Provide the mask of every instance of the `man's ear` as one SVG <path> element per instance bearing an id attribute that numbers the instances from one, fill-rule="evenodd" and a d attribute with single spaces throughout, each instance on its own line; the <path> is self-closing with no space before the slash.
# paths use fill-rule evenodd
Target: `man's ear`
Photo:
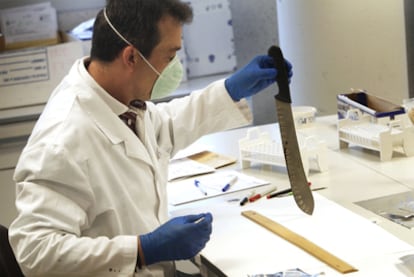
<path id="1" fill-rule="evenodd" d="M 132 46 L 126 46 L 122 51 L 122 58 L 124 62 L 127 66 L 133 66 L 135 65 L 137 61 L 136 58 L 137 54 L 135 48 Z"/>

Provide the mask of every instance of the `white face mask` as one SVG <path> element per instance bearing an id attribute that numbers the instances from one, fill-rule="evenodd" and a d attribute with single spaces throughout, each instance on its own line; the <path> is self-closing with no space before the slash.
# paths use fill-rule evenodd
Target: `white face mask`
<path id="1" fill-rule="evenodd" d="M 176 55 L 170 62 L 164 70 L 158 76 L 157 80 L 156 80 L 152 90 L 151 99 L 157 99 L 165 97 L 177 89 L 180 84 L 182 80 L 183 74 L 183 67 L 179 59 Z"/>
<path id="2" fill-rule="evenodd" d="M 157 70 L 151 64 L 141 53 L 137 48 L 137 50 L 139 55 L 144 61 L 158 76 L 158 77 L 153 86 L 151 95 L 151 99 L 157 99 L 165 97 L 175 90 L 180 84 L 182 80 L 183 72 L 183 67 L 178 57 L 176 56 L 171 60 L 167 66 L 161 73 Z M 129 45 L 135 47 L 125 38 L 124 38 L 112 24 L 109 19 L 106 12 L 106 8 L 104 8 L 103 13 L 106 20 L 108 24 L 111 28 L 123 41 Z"/>

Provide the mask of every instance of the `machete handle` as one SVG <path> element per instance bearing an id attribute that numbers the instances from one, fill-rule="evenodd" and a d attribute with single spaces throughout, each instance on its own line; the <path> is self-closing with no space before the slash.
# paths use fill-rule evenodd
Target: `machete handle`
<path id="1" fill-rule="evenodd" d="M 273 58 L 276 70 L 278 71 L 276 78 L 276 82 L 277 82 L 279 89 L 279 93 L 274 97 L 277 99 L 286 103 L 291 103 L 291 100 L 289 84 L 289 80 L 286 67 L 285 60 L 282 53 L 281 49 L 277 46 L 274 45 L 270 47 L 268 51 L 268 55 Z"/>

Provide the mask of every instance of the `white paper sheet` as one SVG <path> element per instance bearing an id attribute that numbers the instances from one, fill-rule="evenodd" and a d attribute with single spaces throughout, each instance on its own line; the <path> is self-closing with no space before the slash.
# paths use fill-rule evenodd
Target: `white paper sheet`
<path id="1" fill-rule="evenodd" d="M 220 171 L 210 174 L 200 176 L 196 178 L 192 178 L 171 182 L 169 182 L 167 187 L 169 200 L 170 204 L 177 205 L 187 203 L 193 201 L 216 196 L 232 192 L 269 184 L 268 181 L 256 178 L 236 171 L 231 170 L 229 171 Z M 234 176 L 237 176 L 237 180 L 227 191 L 223 192 L 222 189 Z M 201 187 L 199 188 L 195 186 L 195 180 L 199 181 Z M 207 195 L 204 194 L 205 191 Z"/>
<path id="2" fill-rule="evenodd" d="M 215 171 L 215 168 L 198 162 L 191 159 L 186 158 L 183 158 L 179 159 L 171 160 L 168 170 L 168 181 L 171 181 L 180 178 L 185 177 L 189 177 L 202 174 L 210 173 Z"/>

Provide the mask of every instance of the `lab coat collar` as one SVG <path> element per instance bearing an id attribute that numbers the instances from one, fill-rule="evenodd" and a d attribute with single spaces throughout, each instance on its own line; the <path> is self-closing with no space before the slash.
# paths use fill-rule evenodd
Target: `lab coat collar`
<path id="1" fill-rule="evenodd" d="M 98 127 L 114 145 L 122 143 L 124 144 L 127 156 L 132 158 L 139 159 L 152 166 L 151 159 L 146 148 L 138 137 L 118 118 L 118 114 L 126 111 L 128 107 L 114 99 L 101 87 L 95 81 L 89 74 L 86 69 L 82 60 L 80 60 L 76 66 L 77 76 L 79 76 L 86 82 L 77 82 L 85 87 L 79 88 L 79 93 L 77 97 L 81 106 L 89 115 Z"/>
<path id="2" fill-rule="evenodd" d="M 120 115 L 124 113 L 128 110 L 128 106 L 120 102 L 116 99 L 98 84 L 89 73 L 87 70 L 87 66 L 90 62 L 90 57 L 84 57 L 83 59 L 79 59 L 75 65 L 75 69 L 77 70 L 77 76 L 80 76 L 84 81 L 86 83 L 92 88 L 95 94 L 101 98 L 105 103 L 116 115 Z"/>

